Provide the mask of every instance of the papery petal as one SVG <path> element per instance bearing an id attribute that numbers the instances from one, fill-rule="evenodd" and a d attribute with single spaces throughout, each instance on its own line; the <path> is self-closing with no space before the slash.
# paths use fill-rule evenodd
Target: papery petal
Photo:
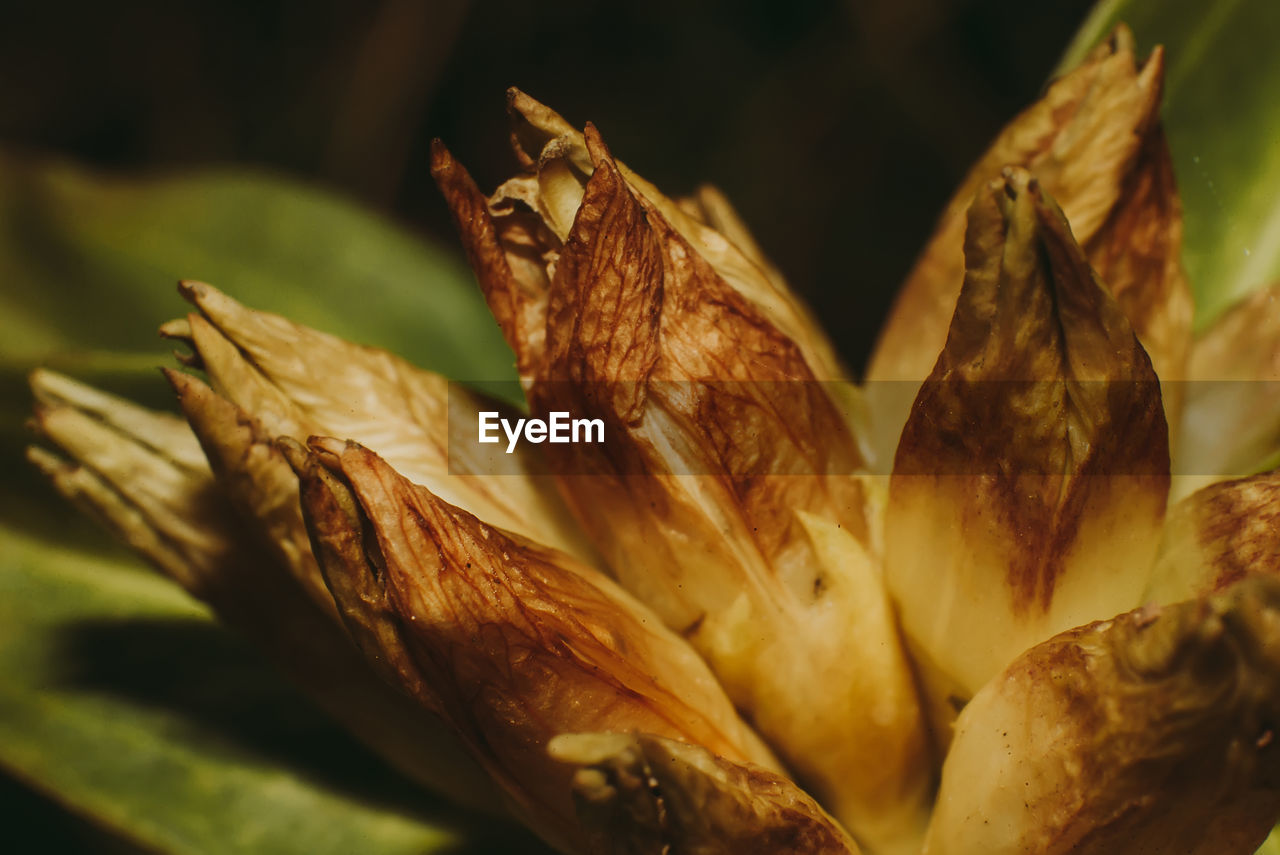
<path id="1" fill-rule="evenodd" d="M 886 578 L 929 692 L 941 739 L 954 710 L 1021 651 L 1059 631 L 1135 606 L 1139 601 L 1158 542 L 1169 483 L 1167 433 L 1156 375 L 1118 304 L 1093 273 L 1056 206 L 1026 171 L 1008 170 L 1004 178 L 989 183 L 971 207 L 966 244 L 967 272 L 946 346 L 920 392 L 898 448 L 886 514 Z"/>
<path id="2" fill-rule="evenodd" d="M 562 171 L 538 173 L 542 183 L 568 182 L 570 174 L 589 174 L 548 273 L 544 333 L 520 352 L 537 353 L 525 368 L 533 412 L 563 411 L 604 422 L 604 445 L 563 445 L 547 451 L 567 498 L 622 584 L 686 636 L 707 659 L 730 695 L 814 792 L 874 851 L 910 851 L 918 845 L 929 785 L 929 752 L 914 683 L 879 576 L 876 532 L 868 522 L 870 485 L 858 474 L 867 467 L 841 391 L 811 365 L 806 348 L 776 322 L 781 315 L 733 284 L 697 233 L 667 218 L 669 213 L 706 231 L 615 162 L 591 126 L 582 139 L 585 167 L 570 134 L 546 142 L 539 168 L 556 159 Z M 499 317 L 524 280 L 514 277 L 484 286 Z M 569 194 L 539 192 L 525 207 L 543 212 L 548 230 L 558 229 L 555 209 Z M 470 190 L 458 223 L 474 242 L 498 233 L 469 219 L 479 192 Z M 447 196 L 459 166 L 436 161 Z M 496 258 L 497 250 L 471 253 Z"/>
<path id="3" fill-rule="evenodd" d="M 1159 554 L 1146 595 L 1147 603 L 1165 604 L 1222 591 L 1244 578 L 1253 575 L 1280 575 L 1280 472 L 1274 471 L 1260 475 L 1218 483 L 1202 489 L 1172 506 L 1166 519 Z"/>
<path id="4" fill-rule="evenodd" d="M 618 161 L 616 167 L 631 190 L 660 212 L 662 217 L 715 269 L 716 273 L 801 349 L 812 370 L 822 380 L 842 380 L 848 378 L 827 338 L 809 312 L 772 269 L 760 266 L 751 249 L 739 246 L 744 228 L 730 237 L 690 215 L 676 202 Z M 567 238 L 594 165 L 584 135 L 553 111 L 516 89 L 508 92 L 508 104 L 514 127 L 512 148 L 531 175 L 536 192 L 518 180 L 499 189 L 491 203 L 505 211 L 515 199 L 530 201 L 533 212 L 540 215 L 561 244 Z M 460 223 L 465 238 L 468 229 Z M 731 209 L 725 204 L 719 212 Z"/>
<path id="5" fill-rule="evenodd" d="M 1110 620 L 1068 631 L 1027 651 L 975 696 L 960 717 L 947 761 L 924 855 L 1114 855 L 1118 853 L 1184 853 L 1188 855 L 1249 855 L 1260 845 L 1280 815 L 1280 746 L 1273 728 L 1280 712 L 1280 580 L 1265 578 L 1242 583 L 1225 595 L 1180 603 L 1163 609 L 1140 609 Z"/>
<path id="6" fill-rule="evenodd" d="M 1122 25 L 1077 68 L 1052 84 L 1041 99 L 1008 124 L 968 174 L 942 214 L 931 239 L 904 284 L 875 349 L 868 372 L 867 396 L 875 419 L 876 451 L 891 454 L 908 411 L 914 385 L 927 377 L 945 341 L 964 274 L 965 211 L 981 187 L 1008 166 L 1026 167 L 1060 204 L 1091 264 L 1114 289 L 1163 381 L 1181 380 L 1190 339 L 1191 298 L 1180 264 L 1181 210 L 1158 117 L 1163 74 L 1163 53 L 1158 47 L 1143 64 L 1135 59 L 1133 35 Z M 1170 420 L 1176 422 L 1175 394 L 1170 398 Z"/>
<path id="7" fill-rule="evenodd" d="M 201 312 L 167 328 L 169 335 L 190 341 L 215 390 L 259 421 L 265 436 L 289 436 L 300 441 L 315 433 L 351 438 L 378 450 L 417 481 L 428 484 L 448 500 L 473 510 L 503 526 L 590 559 L 593 554 L 564 509 L 550 480 L 529 475 L 535 466 L 525 454 L 475 453 L 476 444 L 451 442 L 455 436 L 475 436 L 478 411 L 504 409 L 449 383 L 440 375 L 420 370 L 386 351 L 359 346 L 268 313 L 250 310 L 208 285 L 184 281 L 180 290 Z"/>
<path id="8" fill-rule="evenodd" d="M 243 523 L 219 491 L 194 435 L 181 418 L 146 410 L 46 370 L 31 376 L 37 402 L 36 422 L 40 432 L 71 459 L 34 447 L 28 455 L 62 494 L 104 523 L 105 527 L 214 611 L 218 618 L 253 641 L 281 671 L 353 734 L 407 776 L 457 803 L 492 813 L 499 808 L 492 784 L 440 722 L 376 678 L 332 615 L 305 594 L 293 577 L 271 558 L 267 544 L 246 533 Z"/>
<path id="9" fill-rule="evenodd" d="M 584 731 L 648 732 L 701 745 L 726 759 L 776 766 L 771 754 L 740 719 L 699 656 L 653 614 L 603 576 L 562 553 L 492 527 L 406 480 L 370 451 L 355 444 L 313 438 L 314 460 L 289 452 L 303 480 L 303 507 L 326 575 L 345 619 L 369 656 L 387 662 L 410 693 L 446 719 L 512 800 L 519 815 L 549 842 L 578 852 L 584 847 L 572 807 L 569 769 L 546 755 L 546 744 L 558 733 Z"/>
<path id="10" fill-rule="evenodd" d="M 578 815 L 590 839 L 590 855 L 649 855 L 653 853 L 697 853 L 707 855 L 857 855 L 859 848 L 823 809 L 788 779 L 759 767 L 731 762 L 696 746 L 646 734 L 561 734 L 548 746 L 553 757 L 578 768 L 572 780 Z"/>
<path id="11" fill-rule="evenodd" d="M 1182 435 L 1177 446 L 1175 471 L 1183 476 L 1177 486 L 1179 495 L 1186 495 L 1194 489 L 1219 480 L 1252 474 L 1265 466 L 1275 465 L 1280 446 L 1280 284 L 1255 292 L 1222 315 L 1195 341 L 1190 360 Z"/>

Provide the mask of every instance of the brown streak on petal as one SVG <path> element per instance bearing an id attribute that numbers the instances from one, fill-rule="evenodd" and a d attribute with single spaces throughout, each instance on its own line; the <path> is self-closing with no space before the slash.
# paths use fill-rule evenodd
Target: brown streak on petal
<path id="1" fill-rule="evenodd" d="M 490 308 L 508 343 L 516 354 L 521 377 L 530 376 L 540 362 L 540 353 L 531 345 L 542 339 L 537 330 L 541 316 L 542 296 L 527 291 L 513 274 L 502 247 L 486 199 L 464 167 L 456 161 L 442 143 L 437 140 L 432 145 L 432 173 L 452 212 L 471 264 Z"/>
<path id="2" fill-rule="evenodd" d="M 583 396 L 609 395 L 611 400 L 603 407 L 584 400 L 583 411 L 594 413 L 602 409 L 625 425 L 636 422 L 644 406 L 646 382 L 658 357 L 658 331 L 664 301 L 661 253 L 643 210 L 631 194 L 594 127 L 588 124 L 584 135 L 595 166 L 566 245 L 561 253 L 551 294 L 547 320 L 547 366 L 553 374 L 540 379 L 570 382 Z"/>

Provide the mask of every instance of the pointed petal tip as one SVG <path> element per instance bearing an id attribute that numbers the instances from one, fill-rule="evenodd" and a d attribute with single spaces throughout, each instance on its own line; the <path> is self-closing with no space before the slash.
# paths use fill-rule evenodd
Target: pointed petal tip
<path id="1" fill-rule="evenodd" d="M 455 167 L 456 163 L 450 151 L 440 138 L 434 138 L 431 142 L 431 160 L 430 167 L 433 178 L 439 183 L 442 176 L 447 174 Z"/>

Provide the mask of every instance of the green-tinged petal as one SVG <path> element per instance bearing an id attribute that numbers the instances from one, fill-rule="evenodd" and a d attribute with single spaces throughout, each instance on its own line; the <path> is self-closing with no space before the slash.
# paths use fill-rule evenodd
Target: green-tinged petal
<path id="1" fill-rule="evenodd" d="M 1027 651 L 977 694 L 961 715 L 946 764 L 924 855 L 1115 855 L 1119 853 L 1178 853 L 1182 855 L 1249 855 L 1261 844 L 1280 814 L 1280 742 L 1274 729 L 1280 710 L 1280 580 L 1264 577 L 1247 580 L 1221 596 L 1135 611 L 1066 632 Z"/>

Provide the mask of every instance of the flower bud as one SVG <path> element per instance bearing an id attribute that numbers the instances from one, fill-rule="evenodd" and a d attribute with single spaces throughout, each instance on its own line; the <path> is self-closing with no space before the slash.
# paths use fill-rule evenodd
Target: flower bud
<path id="1" fill-rule="evenodd" d="M 908 852 L 918 847 L 930 780 L 929 750 L 912 674 L 880 578 L 871 488 L 861 474 L 867 466 L 844 395 L 806 327 L 768 279 L 723 237 L 702 225 L 615 161 L 592 126 L 581 136 L 518 100 L 520 141 L 538 140 L 537 173 L 512 179 L 487 202 L 460 166 L 438 147 L 434 171 L 454 211 L 489 304 L 516 352 L 533 410 L 602 419 L 607 439 L 603 446 L 565 445 L 549 458 L 570 504 L 623 586 L 650 606 L 699 650 L 737 704 L 813 792 L 874 852 Z"/>
<path id="2" fill-rule="evenodd" d="M 266 544 L 250 535 L 216 485 L 195 437 L 180 418 L 147 410 L 48 371 L 37 371 L 30 378 L 38 403 L 35 423 L 43 435 L 71 459 L 35 447 L 28 455 L 63 495 L 104 523 L 111 532 L 198 599 L 208 604 L 219 619 L 250 639 L 286 675 L 330 715 L 405 775 L 455 802 L 493 813 L 498 803 L 491 784 L 442 724 L 375 677 L 332 615 L 307 596 L 290 573 L 272 559 Z"/>
<path id="3" fill-rule="evenodd" d="M 953 711 L 1022 651 L 1062 630 L 1133 607 L 1139 602 L 1158 543 L 1169 483 L 1167 432 L 1156 375 L 1117 302 L 1092 271 L 1061 214 L 1038 183 L 1023 170 L 1010 170 L 979 193 L 969 213 L 965 281 L 944 350 L 917 398 L 897 451 L 886 514 L 886 579 L 930 695 L 939 737 L 945 741 Z"/>
<path id="4" fill-rule="evenodd" d="M 892 453 L 908 413 L 912 388 L 927 376 L 945 342 L 964 276 L 965 213 L 977 192 L 1007 166 L 1026 168 L 1061 206 L 1086 257 L 1119 301 L 1162 381 L 1182 381 L 1190 340 L 1191 296 L 1180 261 L 1182 230 L 1181 207 L 1158 114 L 1163 78 L 1163 51 L 1158 47 L 1145 62 L 1137 62 L 1132 34 L 1122 25 L 1077 68 L 1050 85 L 1042 98 L 1007 125 L 971 170 L 943 212 L 932 237 L 900 291 L 871 359 L 866 394 L 875 419 L 876 451 Z M 1178 422 L 1177 385 L 1169 387 L 1169 422 Z"/>
<path id="5" fill-rule="evenodd" d="M 1280 713 L 1280 580 L 1256 577 L 1224 595 L 1136 611 L 1066 632 L 1027 651 L 975 696 L 958 719 L 924 855 L 1114 855 L 1118 853 L 1184 853 L 1188 855 L 1251 855 L 1267 836 L 1280 810 L 1280 744 L 1273 729 Z"/>
<path id="6" fill-rule="evenodd" d="M 572 806 L 569 768 L 550 759 L 545 747 L 557 733 L 586 731 L 645 732 L 699 745 L 728 760 L 776 767 L 776 760 L 739 717 L 706 666 L 688 644 L 662 626 L 660 619 L 606 578 L 566 554 L 492 527 L 400 476 L 378 456 L 354 443 L 312 438 L 310 455 L 295 443 L 284 446 L 302 481 L 303 506 L 318 558 L 353 637 L 410 694 L 449 723 L 508 796 L 517 815 L 551 843 L 577 852 L 586 848 Z"/>
<path id="7" fill-rule="evenodd" d="M 194 282 L 181 282 L 180 291 L 200 311 L 164 327 L 165 334 L 188 342 L 194 350 L 194 363 L 206 371 L 213 389 L 259 422 L 264 437 L 288 436 L 300 441 L 314 434 L 356 439 L 378 450 L 416 481 L 429 485 L 441 495 L 504 526 L 588 559 L 594 555 L 572 522 L 549 479 L 528 474 L 536 467 L 525 452 L 471 457 L 458 449 L 475 449 L 474 444 L 450 442 L 453 437 L 475 435 L 478 411 L 503 409 L 383 350 L 356 345 L 272 314 L 250 310 L 210 286 Z"/>

